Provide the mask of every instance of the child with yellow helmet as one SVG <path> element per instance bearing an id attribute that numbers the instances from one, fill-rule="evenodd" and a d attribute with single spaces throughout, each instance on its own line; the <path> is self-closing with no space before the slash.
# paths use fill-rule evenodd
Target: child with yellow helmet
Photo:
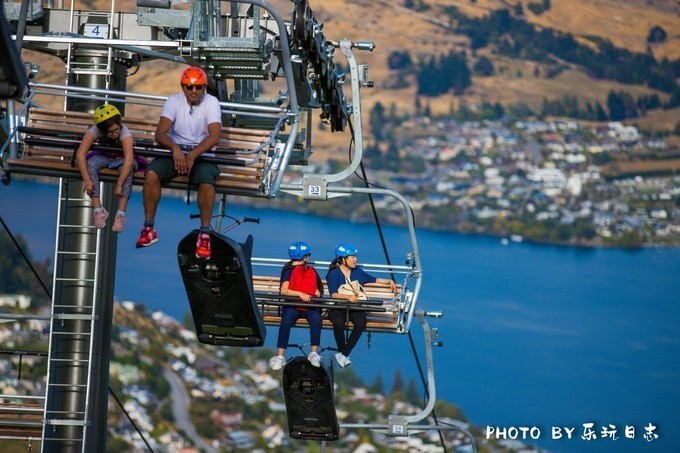
<path id="1" fill-rule="evenodd" d="M 114 105 L 106 104 L 98 107 L 93 114 L 94 125 L 84 135 L 76 154 L 76 158 L 80 172 L 84 182 L 84 191 L 92 198 L 94 209 L 93 215 L 95 228 L 100 229 L 105 227 L 109 214 L 101 204 L 99 170 L 103 168 L 118 168 L 120 173 L 116 183 L 114 194 L 119 199 L 118 208 L 112 228 L 113 232 L 123 232 L 126 218 L 125 214 L 132 187 L 133 173 L 138 166 L 147 162 L 139 157 L 135 158 L 133 150 L 133 138 L 129 129 L 122 124 L 119 110 Z M 92 149 L 95 144 L 101 145 L 103 149 L 96 146 Z"/>

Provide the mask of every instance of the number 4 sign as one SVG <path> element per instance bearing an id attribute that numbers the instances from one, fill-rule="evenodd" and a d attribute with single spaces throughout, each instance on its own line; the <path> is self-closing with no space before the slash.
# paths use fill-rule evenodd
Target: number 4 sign
<path id="1" fill-rule="evenodd" d="M 103 39 L 108 38 L 109 28 L 109 24 L 97 24 L 85 23 L 84 26 L 84 31 L 83 33 L 85 37 L 92 38 L 99 38 Z"/>

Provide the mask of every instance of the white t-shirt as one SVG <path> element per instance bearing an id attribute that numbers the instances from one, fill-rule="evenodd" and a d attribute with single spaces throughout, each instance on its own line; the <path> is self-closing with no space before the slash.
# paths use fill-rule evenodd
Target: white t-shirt
<path id="1" fill-rule="evenodd" d="M 162 110 L 161 116 L 167 118 L 173 122 L 170 132 L 170 136 L 174 143 L 182 145 L 196 146 L 209 135 L 208 128 L 208 124 L 217 123 L 221 124 L 221 108 L 217 98 L 207 93 L 205 93 L 200 103 L 195 106 L 191 106 L 183 93 L 177 93 L 168 98 Z M 206 157 L 214 154 L 203 153 Z"/>

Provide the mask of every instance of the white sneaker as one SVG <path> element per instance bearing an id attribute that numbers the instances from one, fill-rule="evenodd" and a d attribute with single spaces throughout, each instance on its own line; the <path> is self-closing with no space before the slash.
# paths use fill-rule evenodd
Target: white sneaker
<path id="1" fill-rule="evenodd" d="M 341 368 L 345 367 L 350 363 L 348 358 L 343 354 L 339 352 L 335 354 L 335 358 L 338 364 Z"/>
<path id="2" fill-rule="evenodd" d="M 313 351 L 311 351 L 307 358 L 313 367 L 320 367 L 322 357 L 321 357 L 317 352 Z"/>
<path id="3" fill-rule="evenodd" d="M 284 356 L 275 356 L 270 359 L 269 364 L 271 369 L 277 371 L 275 370 L 279 370 L 286 364 L 286 360 Z"/>

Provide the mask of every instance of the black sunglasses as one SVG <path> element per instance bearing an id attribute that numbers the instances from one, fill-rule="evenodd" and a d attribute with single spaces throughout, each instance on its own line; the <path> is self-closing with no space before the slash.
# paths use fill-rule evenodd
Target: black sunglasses
<path id="1" fill-rule="evenodd" d="M 205 87 L 205 85 L 183 85 L 183 87 L 189 91 L 202 91 Z"/>

